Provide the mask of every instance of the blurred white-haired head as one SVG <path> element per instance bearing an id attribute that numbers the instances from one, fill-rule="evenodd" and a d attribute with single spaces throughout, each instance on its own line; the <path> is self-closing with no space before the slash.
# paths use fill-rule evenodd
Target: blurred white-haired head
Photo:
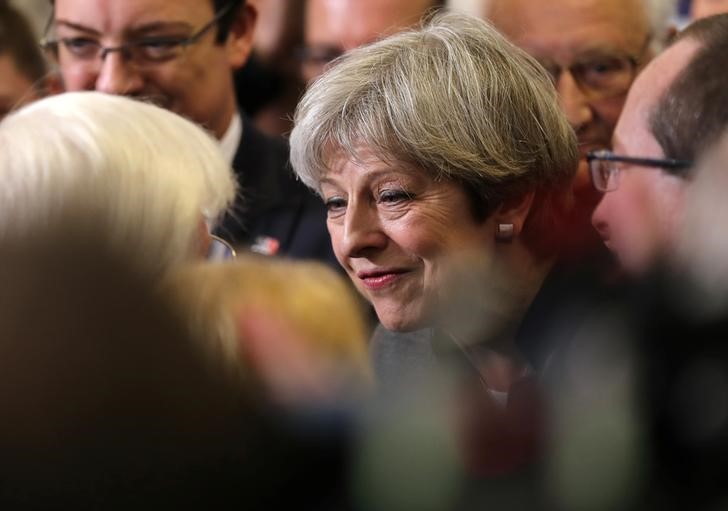
<path id="1" fill-rule="evenodd" d="M 95 236 L 147 272 L 159 275 L 176 262 L 188 259 L 200 252 L 203 245 L 203 221 L 211 229 L 234 200 L 236 188 L 234 176 L 213 138 L 191 122 L 156 106 L 122 97 L 93 92 L 63 93 L 35 103 L 6 118 L 0 126 L 0 242 L 13 237 L 30 237 L 70 212 L 72 217 L 90 222 Z"/>

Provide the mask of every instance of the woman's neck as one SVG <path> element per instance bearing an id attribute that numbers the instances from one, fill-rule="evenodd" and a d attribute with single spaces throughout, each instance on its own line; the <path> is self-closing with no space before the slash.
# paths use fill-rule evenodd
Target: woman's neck
<path id="1" fill-rule="evenodd" d="M 471 264 L 468 283 L 459 286 L 459 291 L 450 302 L 449 313 L 441 327 L 450 334 L 477 370 L 490 389 L 506 393 L 513 382 L 521 378 L 528 370 L 528 365 L 515 344 L 516 335 L 523 319 L 555 262 L 555 258 L 537 259 L 522 244 L 514 242 L 485 264 Z"/>
<path id="2" fill-rule="evenodd" d="M 497 348 L 497 344 L 514 337 L 523 318 L 555 262 L 555 258 L 543 259 L 536 258 L 521 242 L 514 242 L 496 252 L 495 257 L 485 258 L 472 254 L 458 258 L 441 299 L 442 306 L 438 313 L 436 326 L 452 334 L 466 344 L 481 344 L 485 340 L 494 343 L 493 348 Z"/>

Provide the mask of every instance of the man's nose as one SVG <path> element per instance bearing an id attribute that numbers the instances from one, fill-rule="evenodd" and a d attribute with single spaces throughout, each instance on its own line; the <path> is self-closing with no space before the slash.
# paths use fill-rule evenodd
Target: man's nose
<path id="1" fill-rule="evenodd" d="M 350 258 L 365 257 L 370 253 L 384 248 L 387 243 L 387 236 L 376 213 L 376 207 L 368 204 L 356 203 L 349 205 L 345 217 L 342 238 L 342 247 L 345 255 Z"/>
<path id="2" fill-rule="evenodd" d="M 557 90 L 561 107 L 572 127 L 577 131 L 581 128 L 589 123 L 593 120 L 593 113 L 587 97 L 582 90 L 571 72 L 566 68 L 560 75 L 556 85 Z"/>
<path id="3" fill-rule="evenodd" d="M 133 95 L 138 94 L 142 90 L 144 82 L 142 76 L 134 66 L 121 51 L 114 51 L 106 54 L 103 58 L 99 72 L 95 84 L 95 89 L 102 92 L 119 95 Z"/>

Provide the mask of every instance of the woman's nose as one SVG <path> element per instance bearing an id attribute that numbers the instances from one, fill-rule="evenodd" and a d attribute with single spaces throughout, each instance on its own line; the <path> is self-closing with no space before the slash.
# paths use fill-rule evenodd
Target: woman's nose
<path id="1" fill-rule="evenodd" d="M 375 206 L 353 203 L 347 209 L 341 235 L 341 247 L 345 257 L 364 257 L 371 252 L 383 249 L 387 243 L 387 236 L 376 210 Z"/>

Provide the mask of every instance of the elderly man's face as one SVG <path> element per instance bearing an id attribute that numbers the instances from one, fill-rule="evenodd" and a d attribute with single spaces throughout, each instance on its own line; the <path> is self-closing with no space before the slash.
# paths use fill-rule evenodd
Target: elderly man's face
<path id="1" fill-rule="evenodd" d="M 303 78 L 308 82 L 323 73 L 326 65 L 331 59 L 352 49 L 372 42 L 402 30 L 416 24 L 433 4 L 432 0 L 308 0 L 306 6 L 304 38 L 306 47 L 306 56 L 303 67 Z"/>
<path id="2" fill-rule="evenodd" d="M 629 87 L 639 65 L 646 57 L 650 29 L 643 0 L 491 0 L 490 6 L 484 13 L 507 37 L 534 57 L 553 73 L 562 108 L 576 131 L 582 156 L 592 149 L 608 147 Z M 582 162 L 575 186 L 576 193 L 592 194 L 586 165 Z"/>
<path id="3" fill-rule="evenodd" d="M 38 98 L 38 93 L 30 79 L 29 79 L 19 71 L 14 60 L 10 55 L 4 54 L 0 54 L 0 120 L 11 111 L 24 105 Z"/>
<path id="4" fill-rule="evenodd" d="M 57 37 L 72 44 L 59 44 L 59 63 L 66 90 L 92 90 L 147 98 L 206 127 L 219 137 L 224 134 L 236 109 L 231 71 L 245 63 L 250 50 L 255 13 L 249 6 L 224 43 L 216 44 L 217 26 L 213 26 L 195 42 L 185 47 L 178 57 L 150 64 L 140 62 L 120 52 L 109 52 L 104 58 L 82 59 L 75 55 L 73 50 L 96 43 L 108 48 L 124 44 L 156 40 L 161 48 L 166 40 L 187 38 L 198 32 L 215 17 L 212 0 L 55 0 L 55 28 Z"/>
<path id="5" fill-rule="evenodd" d="M 650 269 L 656 259 L 670 250 L 682 212 L 682 199 L 686 183 L 684 179 L 660 169 L 626 164 L 620 167 L 617 189 L 604 194 L 593 215 L 593 223 L 607 245 L 617 256 L 624 269 L 633 274 L 640 274 Z M 649 117 L 656 103 L 678 74 L 687 65 L 699 45 L 691 40 L 684 40 L 667 50 L 650 64 L 634 83 L 615 131 L 613 147 L 616 154 L 635 157 L 664 158 L 664 152 L 649 129 Z"/>

